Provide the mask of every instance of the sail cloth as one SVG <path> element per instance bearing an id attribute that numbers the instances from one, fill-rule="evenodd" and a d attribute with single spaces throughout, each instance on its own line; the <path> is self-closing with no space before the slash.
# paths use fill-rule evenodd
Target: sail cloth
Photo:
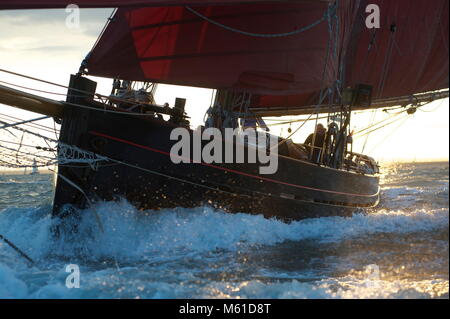
<path id="1" fill-rule="evenodd" d="M 375 98 L 384 98 L 402 96 L 434 90 L 449 88 L 449 0 L 397 0 L 393 1 L 373 0 L 369 3 L 374 3 L 379 5 L 381 12 L 380 18 L 381 28 L 369 30 L 365 26 L 362 20 L 355 25 L 355 37 L 353 41 L 353 53 L 349 58 L 347 73 L 347 85 L 354 85 L 358 83 L 365 83 L 373 85 L 374 89 L 373 93 Z"/>
<path id="2" fill-rule="evenodd" d="M 323 89 L 335 86 L 337 80 L 341 80 L 341 87 L 353 86 L 360 83 L 372 85 L 374 98 L 386 98 L 448 88 L 448 0 L 398 0 L 342 1 L 338 2 L 337 20 L 333 20 L 333 54 L 329 59 L 324 72 L 327 49 L 330 44 L 329 21 L 325 20 L 304 31 L 287 36 L 274 37 L 254 36 L 243 32 L 271 35 L 286 33 L 308 27 L 321 20 L 327 13 L 329 3 L 317 1 L 307 1 L 283 3 L 259 3 L 219 6 L 192 7 L 199 15 L 184 7 L 124 8 L 119 10 L 89 57 L 87 66 L 90 74 L 111 77 L 223 89 L 241 89 L 257 94 L 252 107 L 290 107 L 309 106 L 318 103 L 320 93 Z M 366 25 L 366 6 L 370 2 L 380 7 L 380 28 L 369 29 Z"/>
<path id="3" fill-rule="evenodd" d="M 329 88 L 353 86 L 360 83 L 372 85 L 374 98 L 387 98 L 447 88 L 448 84 L 448 0 L 339 0 L 337 14 L 332 21 L 333 41 L 330 45 L 329 2 L 317 0 L 311 1 L 299 1 L 171 0 L 124 1 L 77 1 L 77 5 L 90 7 L 113 6 L 121 7 L 86 60 L 88 73 L 92 75 L 214 88 L 245 90 L 259 95 L 253 101 L 254 107 L 296 107 L 317 104 L 320 93 Z M 0 1 L 0 8 L 58 7 L 69 3 L 66 1 Z M 368 4 L 377 4 L 380 9 L 380 29 L 368 29 L 365 23 L 368 14 L 365 10 Z M 331 44 L 333 53 L 327 59 Z M 275 38 L 274 34 L 289 34 Z"/>
<path id="4" fill-rule="evenodd" d="M 263 2 L 274 2 L 274 0 L 108 0 L 82 0 L 72 1 L 62 0 L 0 0 L 0 9 L 30 9 L 53 8 L 64 8 L 71 4 L 75 4 L 82 8 L 107 8 L 130 7 L 164 6 L 179 5 L 177 6 L 186 5 L 202 5 L 225 4 L 237 4 Z M 317 1 L 326 2 L 332 0 L 299 0 L 302 1 Z"/>
<path id="5" fill-rule="evenodd" d="M 293 94 L 317 91 L 322 85 L 327 86 L 331 84 L 336 76 L 337 66 L 330 64 L 324 76 L 324 64 L 328 41 L 327 14 L 331 14 L 326 3 L 315 1 L 277 4 L 246 4 L 238 5 L 195 7 L 195 12 L 186 7 L 126 8 L 119 9 L 112 21 L 87 59 L 88 74 L 132 80 L 146 80 L 174 84 L 222 89 L 238 89 L 260 94 Z M 205 20 L 203 16 L 214 21 L 218 25 Z"/>
<path id="6" fill-rule="evenodd" d="M 373 98 L 384 99 L 449 88 L 449 0 L 372 0 L 361 2 L 360 9 L 351 31 L 351 40 L 348 45 L 345 61 L 344 87 L 352 87 L 358 84 L 367 84 L 373 86 Z M 316 104 L 315 95 L 307 99 L 302 95 L 288 95 L 282 96 L 266 95 L 260 97 L 254 106 L 265 107 L 276 106 L 289 108 Z M 368 29 L 366 25 L 366 8 L 367 4 L 376 4 L 380 9 L 380 28 Z"/>

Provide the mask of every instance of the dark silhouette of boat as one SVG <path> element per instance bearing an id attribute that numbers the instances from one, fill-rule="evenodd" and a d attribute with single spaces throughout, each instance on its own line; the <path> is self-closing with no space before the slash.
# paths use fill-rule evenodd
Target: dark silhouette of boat
<path id="1" fill-rule="evenodd" d="M 61 121 L 60 156 L 66 156 L 62 148 L 74 147 L 96 157 L 95 163 L 81 161 L 59 166 L 54 203 L 54 216 L 66 216 L 74 211 L 69 207 L 85 207 L 95 201 L 125 198 L 139 209 L 153 209 L 210 205 L 231 212 L 243 212 L 288 220 L 338 215 L 347 216 L 358 210 L 374 207 L 379 203 L 378 164 L 371 157 L 353 152 L 352 146 L 351 115 L 353 111 L 397 106 L 409 114 L 425 103 L 448 96 L 448 63 L 448 1 L 387 1 L 370 1 L 376 7 L 368 14 L 366 1 L 228 1 L 225 6 L 223 1 L 142 0 L 138 1 L 77 1 L 81 7 L 98 7 L 119 6 L 77 74 L 71 76 L 66 102 L 55 102 L 0 86 L 1 102 L 50 115 Z M 169 138 L 175 128 L 185 128 L 192 139 L 194 131 L 189 128 L 189 119 L 184 111 L 185 100 L 178 98 L 173 106 L 156 104 L 153 97 L 157 83 L 213 88 L 217 92 L 202 131 L 213 127 L 222 131 L 227 128 L 242 129 L 250 121 L 254 129 L 266 129 L 262 118 L 269 116 L 308 115 L 314 120 L 325 114 L 327 132 L 321 144 L 304 145 L 293 143 L 290 138 L 278 138 L 278 169 L 272 174 L 260 174 L 261 163 L 252 163 L 247 156 L 242 163 L 234 155 L 232 163 L 195 161 L 193 147 L 187 163 L 176 163 L 170 158 L 176 141 Z M 0 1 L 0 8 L 62 7 L 68 1 L 44 1 L 34 4 L 28 1 Z M 114 78 L 113 89 L 109 97 L 96 94 L 96 83 L 86 75 Z M 375 22 L 378 7 L 381 14 L 379 27 Z M 247 153 L 253 146 L 247 141 L 243 144 Z"/>

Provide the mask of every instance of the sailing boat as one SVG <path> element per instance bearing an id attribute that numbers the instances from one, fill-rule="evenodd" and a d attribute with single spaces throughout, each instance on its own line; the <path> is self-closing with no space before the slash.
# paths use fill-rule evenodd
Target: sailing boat
<path id="1" fill-rule="evenodd" d="M 38 175 L 39 173 L 37 164 L 36 159 L 33 159 L 32 171 L 31 171 L 30 175 Z"/>
<path id="2" fill-rule="evenodd" d="M 64 156 L 61 148 L 71 147 L 98 155 L 95 166 L 85 162 L 59 167 L 53 210 L 54 216 L 65 216 L 67 205 L 83 208 L 93 201 L 125 198 L 139 209 L 155 209 L 177 207 L 193 207 L 207 204 L 231 212 L 243 212 L 288 220 L 339 215 L 348 216 L 358 210 L 374 207 L 379 203 L 378 164 L 371 157 L 353 152 L 350 128 L 353 111 L 399 106 L 410 114 L 422 104 L 448 96 L 448 0 L 404 0 L 374 1 L 332 0 L 328 1 L 178 0 L 91 1 L 79 0 L 80 7 L 118 7 L 93 48 L 82 62 L 79 72 L 71 76 L 66 102 L 54 101 L 0 86 L 0 102 L 52 116 L 61 120 L 60 157 Z M 172 160 L 173 148 L 178 141 L 170 137 L 177 128 L 185 129 L 192 140 L 197 132 L 190 129 L 184 99 L 177 97 L 174 107 L 155 105 L 150 86 L 159 83 L 211 88 L 216 90 L 215 100 L 208 112 L 206 123 L 199 131 L 214 127 L 222 132 L 228 129 L 242 129 L 247 120 L 264 129 L 262 118 L 269 116 L 306 115 L 313 119 L 324 113 L 328 121 L 322 145 L 302 145 L 277 137 L 277 171 L 270 175 L 261 174 L 259 165 L 245 157 L 244 161 L 223 161 L 207 162 L 195 159 L 195 146 L 189 145 L 189 160 L 176 163 Z M 0 1 L 0 9 L 56 8 L 68 5 L 69 1 Z M 96 94 L 96 82 L 88 79 L 88 75 L 115 79 L 110 97 Z M 377 5 L 382 15 L 379 26 L 368 27 L 366 9 L 369 4 Z M 254 147 L 244 140 L 244 150 Z M 201 140 L 200 150 L 209 142 Z"/>

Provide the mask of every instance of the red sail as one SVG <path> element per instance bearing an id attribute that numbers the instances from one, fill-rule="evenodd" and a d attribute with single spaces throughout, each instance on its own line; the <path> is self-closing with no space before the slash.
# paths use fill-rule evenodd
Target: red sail
<path id="1" fill-rule="evenodd" d="M 201 5 L 234 4 L 252 3 L 261 2 L 274 2 L 274 0 L 108 0 L 110 1 L 102 0 L 79 0 L 75 1 L 55 0 L 0 0 L 0 9 L 29 9 L 52 8 L 64 8 L 68 5 L 75 4 L 82 8 L 94 8 L 133 7 L 161 6 L 188 5 Z M 311 1 L 332 1 L 330 0 L 308 0 Z"/>
<path id="2" fill-rule="evenodd" d="M 327 12 L 327 5 L 322 2 L 299 2 L 279 4 L 259 4 L 228 6 L 211 6 L 194 9 L 199 13 L 224 26 L 219 26 L 211 23 L 184 7 L 147 8 L 133 9 L 120 9 L 88 59 L 89 74 L 100 76 L 137 80 L 144 80 L 183 85 L 224 89 L 240 89 L 262 94 L 292 94 L 315 91 L 322 85 L 330 85 L 335 77 L 336 65 L 330 65 L 322 82 L 327 41 L 328 28 L 324 16 Z M 298 33 L 288 36 L 275 37 L 271 35 L 298 31 Z M 255 36 L 244 33 L 249 32 L 268 36 Z M 243 32 L 230 31 L 227 27 L 237 29 Z M 302 28 L 310 26 L 307 30 L 300 32 Z"/>
<path id="3" fill-rule="evenodd" d="M 318 103 L 319 91 L 338 85 L 344 87 L 359 84 L 373 85 L 374 98 L 383 98 L 401 96 L 433 90 L 448 88 L 448 39 L 449 33 L 448 0 L 340 0 L 336 19 L 329 20 L 328 1 L 269 1 L 157 0 L 137 1 L 78 1 L 79 6 L 126 6 L 119 10 L 87 60 L 88 74 L 127 79 L 224 89 L 246 90 L 260 95 L 253 106 L 266 107 L 296 107 Z M 68 3 L 63 1 L 0 1 L 0 7 L 53 6 Z M 380 29 L 368 29 L 365 22 L 367 16 L 366 9 L 367 4 L 377 4 L 380 9 Z M 209 5 L 191 7 L 198 13 L 189 8 L 169 5 L 190 5 L 198 3 Z M 324 71 L 325 61 L 331 44 L 333 51 Z M 332 35 L 333 41 L 330 45 L 329 23 L 333 24 Z M 290 33 L 286 36 L 274 37 L 269 35 Z M 158 5 L 162 7 L 129 7 Z"/>
<path id="4" fill-rule="evenodd" d="M 373 86 L 373 98 L 386 98 L 404 96 L 430 91 L 449 88 L 449 0 L 390 0 L 371 0 L 366 3 L 375 4 L 380 7 L 380 29 L 368 29 L 366 25 L 366 5 L 361 5 L 358 17 L 352 29 L 352 37 L 346 58 L 345 86 L 354 86 L 358 84 L 368 84 Z M 255 106 L 261 107 L 280 106 L 288 108 L 317 103 L 316 96 L 312 95 L 307 100 L 303 95 L 283 96 L 266 95 L 260 97 Z"/>
<path id="5" fill-rule="evenodd" d="M 354 53 L 349 58 L 348 68 L 346 76 L 348 86 L 363 82 L 374 86 L 374 97 L 381 98 L 401 96 L 445 88 L 449 88 L 449 0 L 397 0 L 393 1 L 371 0 L 370 3 L 378 4 L 381 12 L 381 29 L 367 29 L 363 20 L 355 27 L 361 29 L 354 38 Z"/>

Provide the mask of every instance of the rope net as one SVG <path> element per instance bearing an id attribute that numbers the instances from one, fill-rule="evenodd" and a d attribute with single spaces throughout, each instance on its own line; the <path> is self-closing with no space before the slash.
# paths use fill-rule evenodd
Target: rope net
<path id="1" fill-rule="evenodd" d="M 23 123 L 16 118 L 5 114 L 0 114 L 0 167 L 11 169 L 23 169 L 26 173 L 29 168 L 31 173 L 36 172 L 38 168 L 50 168 L 56 165 L 85 164 L 96 170 L 99 162 L 107 159 L 101 156 L 81 149 L 77 147 L 58 142 L 58 136 L 59 132 L 55 125 L 51 127 L 33 122 L 29 122 Z"/>

